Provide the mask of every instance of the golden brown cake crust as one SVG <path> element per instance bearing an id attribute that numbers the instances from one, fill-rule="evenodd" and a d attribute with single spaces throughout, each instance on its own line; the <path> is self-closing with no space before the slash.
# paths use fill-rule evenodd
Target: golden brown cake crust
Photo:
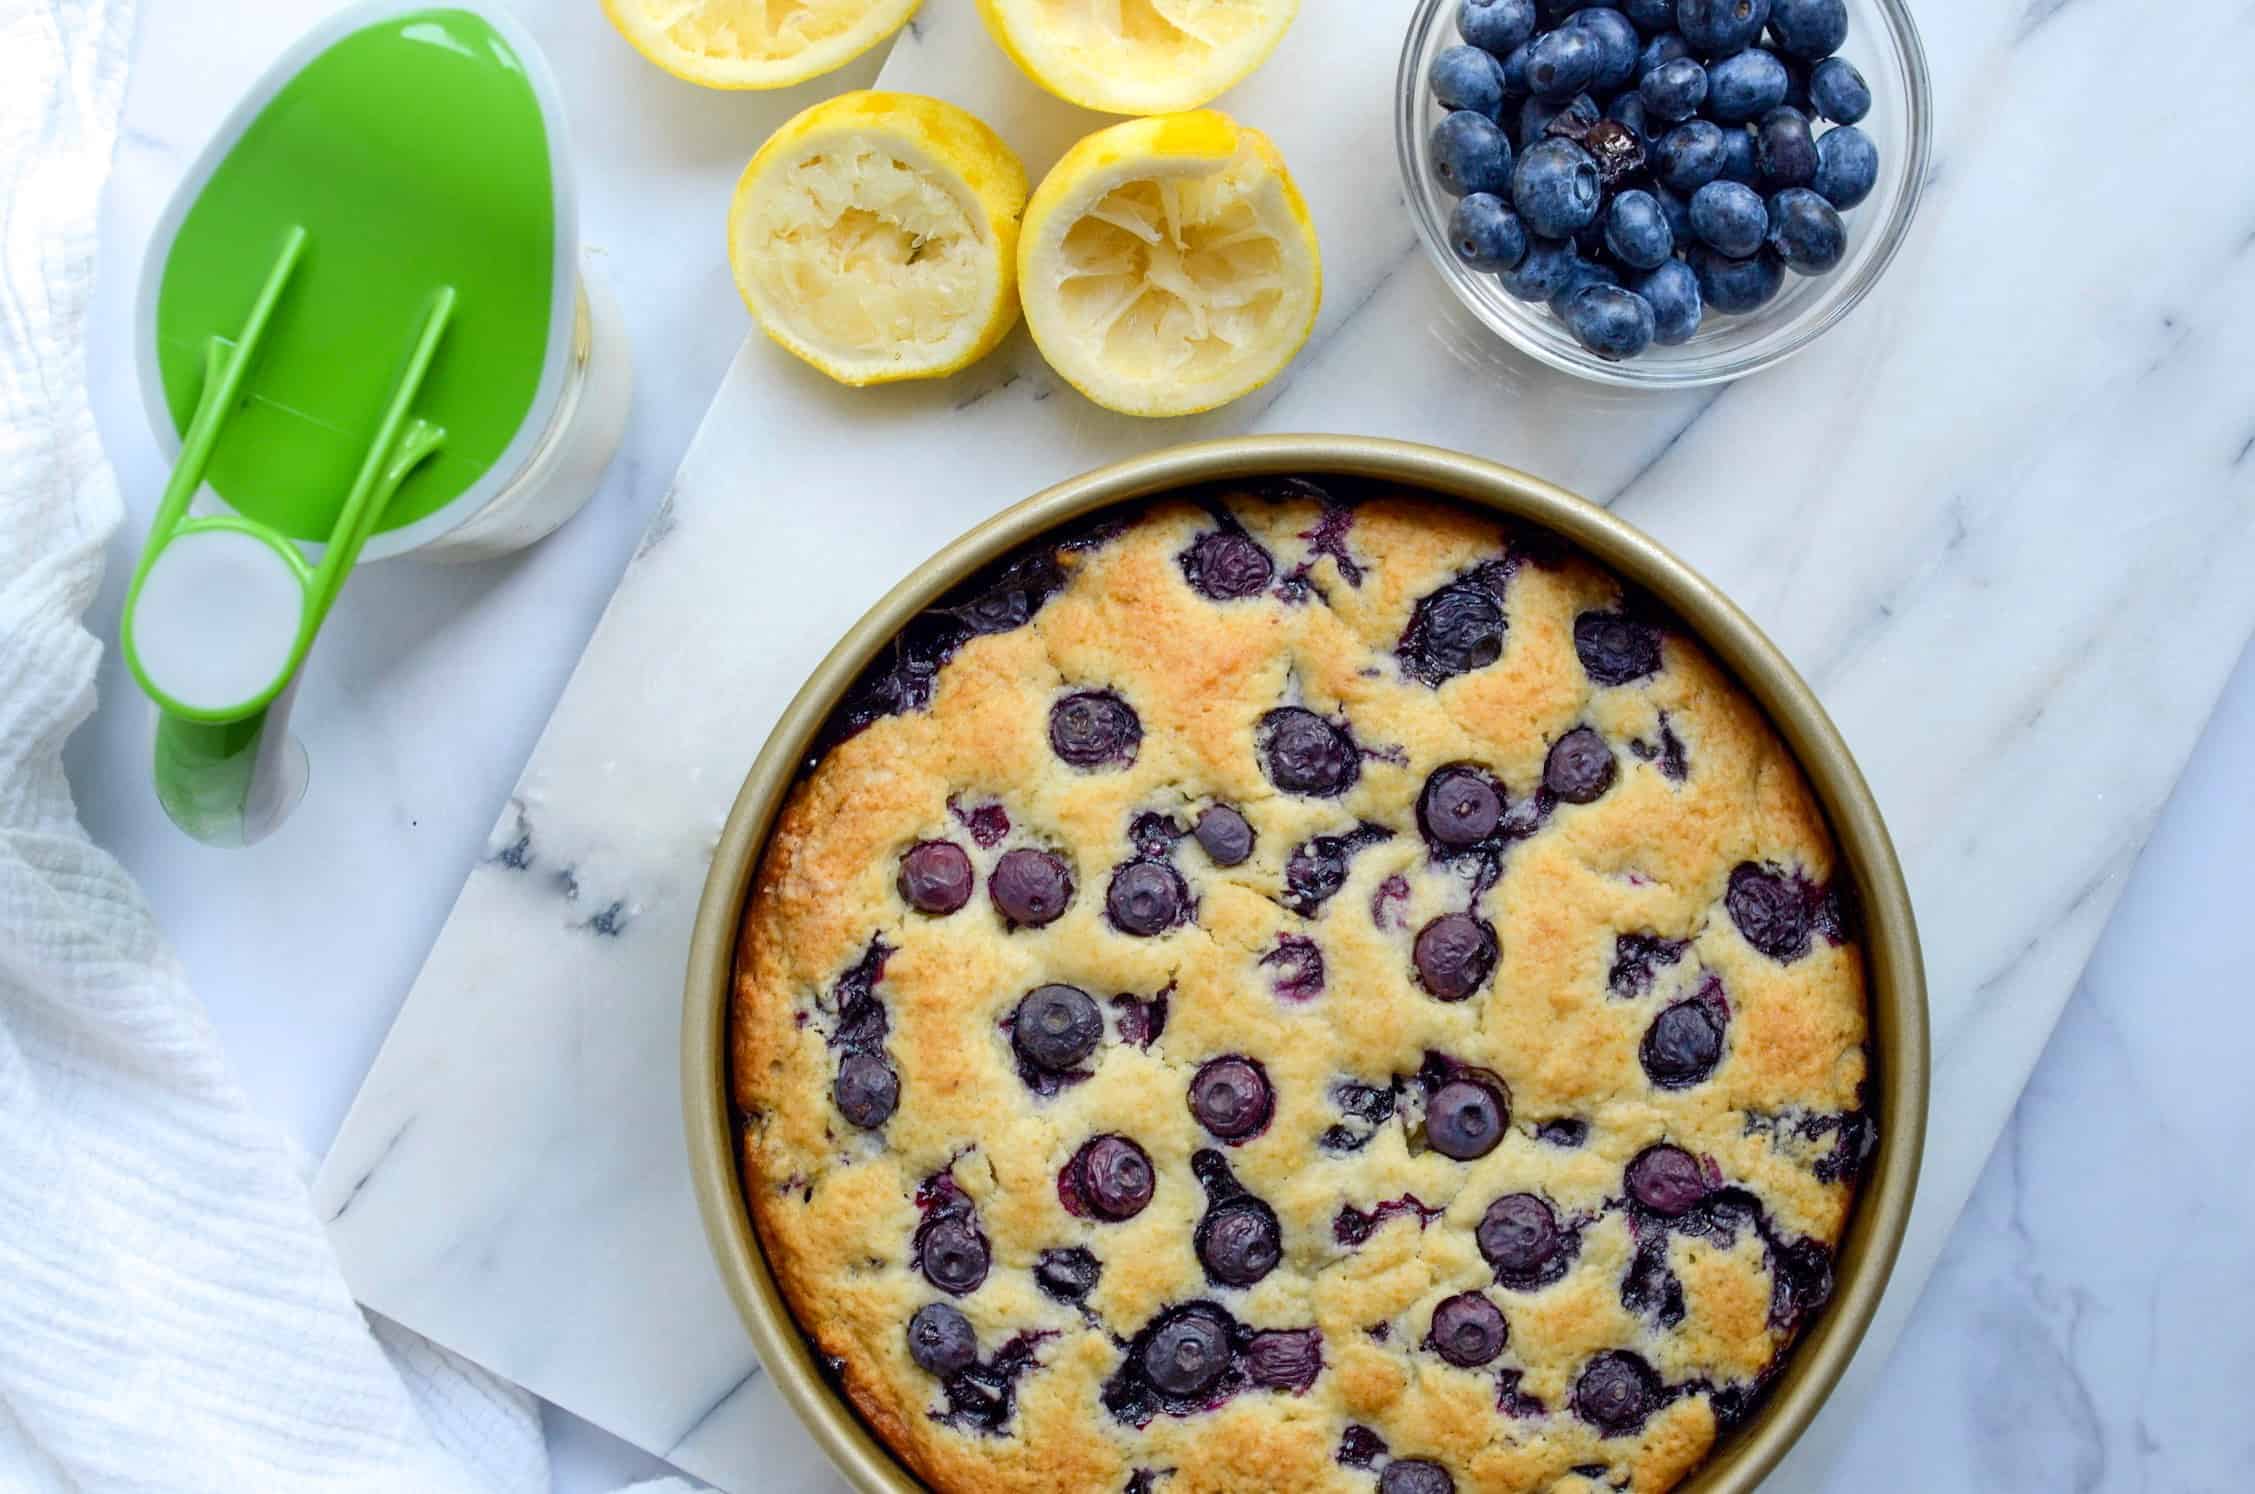
<path id="1" fill-rule="evenodd" d="M 1467 510 L 1399 495 L 1371 495 L 1348 511 L 1292 489 L 1157 504 L 1100 544 L 1057 551 L 1065 582 L 1025 626 L 969 638 L 938 672 L 925 707 L 881 718 L 832 747 L 789 797 L 761 864 L 743 924 L 730 1040 L 745 1189 L 776 1280 L 864 1419 L 930 1487 L 945 1491 L 1125 1490 L 1143 1472 L 1154 1494 L 1295 1489 L 1371 1492 L 1390 1460 L 1431 1459 L 1463 1490 L 1667 1489 L 1687 1474 L 1789 1346 L 1805 1307 L 1822 1297 L 1869 1128 L 1858 1110 L 1867 1038 L 1863 965 L 1833 898 L 1833 842 L 1802 776 L 1760 712 L 1681 629 L 1635 626 L 1630 641 L 1660 639 L 1656 670 L 1616 685 L 1594 680 L 1577 644 L 1577 619 L 1621 615 L 1623 590 L 1605 571 Z M 1240 1351 L 1207 1407 L 1175 1415 L 1132 1364 L 1139 1332 L 1192 1301 L 1226 1310 Z M 1009 1024 L 1026 993 L 1054 981 L 1090 992 L 1106 1021 L 1084 1077 L 1038 1094 Z M 1248 1289 L 1212 1282 L 1193 1241 L 1209 1208 L 1207 1151 L 1275 1216 L 1282 1260 Z M 1257 745 L 1267 713 L 1288 705 L 1343 723 L 1361 753 L 1353 786 L 1335 798 L 1279 790 Z M 1417 678 L 1419 604 L 1452 584 L 1485 586 L 1506 619 L 1499 657 L 1432 684 Z M 1420 831 L 1419 795 L 1436 769 L 1468 762 L 1491 773 L 1512 812 L 1486 849 L 1443 859 Z M 1098 1135 L 1131 1137 L 1156 1174 L 1149 1205 L 1121 1223 L 1068 1212 L 1058 1178 Z M 1199 1066 L 1226 1054 L 1257 1059 L 1274 1091 L 1267 1128 L 1233 1147 L 1208 1134 L 1185 1100 Z M 1500 1197 L 1538 1196 L 1569 1239 L 1555 1281 L 1515 1281 L 1482 1254 L 1480 1221 Z M 1142 731 L 1131 764 L 1074 768 L 1051 746 L 1052 704 L 1094 690 L 1128 703 Z M 1470 1000 L 1436 1000 L 1412 955 L 1421 928 L 1467 910 L 1491 927 L 1500 952 Z M 1468 1162 L 1445 1156 L 1421 1117 L 1436 1082 L 1468 1073 L 1509 1105 L 1501 1142 Z M 996 859 L 1023 846 L 1061 855 L 1074 882 L 1070 906 L 1047 927 L 1011 927 L 989 896 Z M 1172 867 L 1192 900 L 1184 922 L 1153 937 L 1130 937 L 1106 913 L 1113 871 L 1141 856 Z M 1222 526 L 1240 526 L 1274 561 L 1261 594 L 1217 603 L 1195 589 L 1181 557 Z M 935 1301 L 959 1309 L 976 1333 L 982 1381 L 952 1386 L 911 1359 L 906 1323 Z M 919 1270 L 919 1224 L 965 1210 L 992 1258 L 976 1290 L 949 1296 Z M 967 851 L 977 884 L 960 912 L 915 912 L 897 886 L 904 853 L 938 839 Z M 1723 1036 L 1710 1072 L 1670 1089 L 1654 1081 L 1647 1034 L 1677 1006 L 1708 1012 Z M 1509 1337 L 1488 1363 L 1459 1368 L 1428 1345 L 1436 1305 L 1473 1291 L 1502 1311 Z M 1561 802 L 1541 789 L 1552 745 L 1586 725 L 1611 749 L 1616 775 L 1594 803 Z M 1322 1368 L 1305 1390 L 1245 1383 L 1245 1333 L 1317 1329 Z M 1223 867 L 1192 837 L 1131 840 L 1139 815 L 1187 828 L 1209 804 L 1236 806 L 1257 833 L 1250 859 Z M 842 1056 L 859 1047 L 897 1076 L 898 1105 L 872 1130 L 849 1123 L 832 1093 Z M 1624 1180 L 1635 1158 L 1664 1144 L 1700 1160 L 1705 1197 L 1673 1217 Z M 1639 1356 L 1658 1388 L 1623 1425 L 1592 1420 L 1590 1366 L 1612 1350 Z M 1314 907 L 1286 869 L 1297 847 L 1367 826 L 1336 893 Z M 1079 1305 L 1036 1284 L 1037 1257 L 1070 1246 L 1093 1253 L 1102 1273 Z M 1323 962 L 1320 993 L 1280 993 L 1280 940 L 1312 940 Z M 1165 1027 L 1145 1045 L 1115 997 L 1165 993 Z M 1390 1117 L 1355 1121 L 1341 1107 L 1347 1082 L 1392 1100 Z M 999 843 L 979 845 L 970 817 L 991 805 L 1008 818 Z"/>

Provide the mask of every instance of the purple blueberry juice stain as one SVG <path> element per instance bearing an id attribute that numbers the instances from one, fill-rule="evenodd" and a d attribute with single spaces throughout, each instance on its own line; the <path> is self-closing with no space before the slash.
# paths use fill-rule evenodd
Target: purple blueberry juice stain
<path id="1" fill-rule="evenodd" d="M 1129 839 L 1136 855 L 1145 860 L 1161 861 L 1170 858 L 1178 842 L 1188 833 L 1178 820 L 1171 815 L 1154 812 L 1146 812 L 1137 816 L 1130 826 Z"/>
<path id="2" fill-rule="evenodd" d="M 1353 1423 L 1346 1428 L 1334 1460 L 1343 1466 L 1360 1469 L 1369 1469 L 1387 1453 L 1387 1445 L 1381 1437 L 1369 1427 Z"/>
<path id="3" fill-rule="evenodd" d="M 1407 906 L 1412 892 L 1410 885 L 1404 877 L 1396 874 L 1387 877 L 1373 893 L 1371 901 L 1371 915 L 1374 926 L 1382 932 L 1397 932 L 1406 931 L 1408 924 Z"/>
<path id="4" fill-rule="evenodd" d="M 1497 1407 L 1498 1411 L 1515 1419 L 1529 1419 L 1548 1415 L 1548 1409 L 1541 1400 L 1522 1390 L 1523 1370 L 1507 1369 L 1499 1373 L 1497 1379 L 1498 1386 Z"/>
<path id="5" fill-rule="evenodd" d="M 1321 950 L 1311 938 L 1292 934 L 1283 934 L 1278 937 L 1276 948 L 1260 959 L 1259 964 L 1274 971 L 1273 988 L 1278 997 L 1287 1001 L 1304 1002 L 1319 996 L 1325 988 L 1325 966 Z"/>
<path id="6" fill-rule="evenodd" d="M 1630 998 L 1642 995 L 1651 989 L 1657 969 L 1676 964 L 1689 947 L 1688 942 L 1671 940 L 1644 933 L 1624 933 L 1616 936 L 1614 955 L 1608 978 L 1609 989 L 1615 996 Z"/>
<path id="7" fill-rule="evenodd" d="M 1284 903 L 1292 911 L 1305 919 L 1315 917 L 1329 900 L 1341 890 L 1349 874 L 1351 860 L 1358 852 L 1391 839 L 1394 832 L 1381 826 L 1365 823 L 1344 834 L 1316 836 L 1292 851 L 1286 865 Z"/>
<path id="8" fill-rule="evenodd" d="M 992 1357 L 952 1375 L 942 1384 L 948 1407 L 945 1412 L 931 1412 L 933 1420 L 956 1431 L 997 1436 L 1004 1435 L 1015 1413 L 1017 1382 L 1040 1365 L 1036 1352 L 1041 1344 L 1058 1336 L 1053 1330 L 1021 1332 L 999 1347 Z"/>
<path id="9" fill-rule="evenodd" d="M 897 1073 L 882 1047 L 890 1028 L 887 1010 L 875 992 L 893 948 L 874 936 L 861 959 L 842 973 L 829 995 L 828 1004 L 833 1023 L 826 1044 L 837 1056 L 831 1099 L 842 1116 L 858 1129 L 873 1130 L 883 1125 L 897 1108 L 900 1087 Z"/>
<path id="10" fill-rule="evenodd" d="M 1347 1081 L 1333 1087 L 1332 1098 L 1347 1120 L 1330 1127 L 1319 1137 L 1319 1144 L 1324 1150 L 1341 1154 L 1359 1151 L 1371 1141 L 1380 1127 L 1395 1116 L 1398 1095 L 1392 1085 L 1376 1086 Z"/>
<path id="11" fill-rule="evenodd" d="M 1362 1246 L 1387 1220 L 1404 1215 L 1414 1215 L 1421 1230 L 1446 1212 L 1445 1208 L 1430 1208 L 1411 1193 L 1379 1202 L 1367 1211 L 1348 1204 L 1341 1207 L 1333 1222 L 1333 1236 L 1339 1244 L 1352 1248 Z"/>
<path id="12" fill-rule="evenodd" d="M 1630 743 L 1630 751 L 1642 761 L 1653 763 L 1664 778 L 1679 784 L 1688 778 L 1689 768 L 1687 752 L 1683 742 L 1674 732 L 1667 712 L 1661 711 L 1658 718 L 1657 743 L 1638 739 Z"/>
<path id="13" fill-rule="evenodd" d="M 1834 1137 L 1834 1149 L 1815 1163 L 1813 1170 L 1818 1181 L 1828 1184 L 1849 1181 L 1860 1175 L 1877 1146 L 1877 1127 L 1869 1113 L 1861 1110 L 1830 1116 L 1813 1116 L 1800 1123 L 1800 1134 L 1807 1139 L 1818 1139 L 1828 1134 Z"/>
<path id="14" fill-rule="evenodd" d="M 990 849 L 999 844 L 1009 833 L 1012 822 L 1000 802 L 989 801 L 966 807 L 958 798 L 951 797 L 948 802 L 948 809 L 965 828 L 976 845 L 984 849 Z"/>
<path id="15" fill-rule="evenodd" d="M 1586 1142 L 1590 1127 L 1586 1120 L 1569 1117 L 1546 1120 L 1536 1127 L 1536 1138 L 1550 1145 L 1568 1149 L 1578 1148 Z"/>
<path id="16" fill-rule="evenodd" d="M 1356 518 L 1352 509 L 1333 500 L 1326 500 L 1326 506 L 1313 527 L 1298 536 L 1309 545 L 1311 557 L 1328 557 L 1332 559 L 1340 575 L 1350 586 L 1360 588 L 1364 571 L 1348 550 L 1347 539 Z M 1303 581 L 1313 569 L 1313 558 L 1294 574 Z"/>
<path id="17" fill-rule="evenodd" d="M 1117 995 L 1112 1000 L 1119 1041 L 1147 1051 L 1165 1030 L 1171 986 L 1146 1000 L 1128 994 Z"/>

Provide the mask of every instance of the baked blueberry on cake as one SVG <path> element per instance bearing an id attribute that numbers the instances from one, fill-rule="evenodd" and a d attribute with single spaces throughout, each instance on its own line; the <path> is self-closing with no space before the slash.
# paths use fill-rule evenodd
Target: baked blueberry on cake
<path id="1" fill-rule="evenodd" d="M 1756 1404 L 1808 1315 L 1825 1301 L 1857 1174 L 1869 1151 L 1864 973 L 1831 837 L 1800 771 L 1757 707 L 1666 614 L 1558 541 L 1440 501 L 1294 479 L 1190 494 L 1014 557 L 914 622 L 854 687 L 777 822 L 744 915 L 730 1043 L 746 1192 L 775 1279 L 845 1395 L 916 1476 L 941 1491 L 1323 1490 L 1367 1494 L 1671 1488 Z"/>

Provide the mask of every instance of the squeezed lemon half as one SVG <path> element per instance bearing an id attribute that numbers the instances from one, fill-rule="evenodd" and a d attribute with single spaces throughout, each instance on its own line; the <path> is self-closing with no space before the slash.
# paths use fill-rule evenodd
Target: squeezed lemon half
<path id="1" fill-rule="evenodd" d="M 1018 320 L 1017 249 L 1028 184 L 1020 162 L 989 126 L 952 104 L 916 95 L 861 91 L 817 104 L 780 127 L 751 161 L 736 188 L 729 223 L 729 258 L 740 293 L 761 327 L 781 346 L 841 383 L 857 386 L 950 375 L 990 352 Z"/>
<path id="2" fill-rule="evenodd" d="M 1265 385 L 1293 359 L 1312 331 L 1321 302 L 1321 252 L 1306 205 L 1268 137 L 1215 110 L 1117 124 L 1079 141 L 1049 172 L 1028 205 L 1018 249 L 1020 292 L 1029 329 L 1045 358 L 1060 375 L 1100 406 L 1141 417 L 1189 414 L 1223 405 Z"/>
<path id="3" fill-rule="evenodd" d="M 626 40 L 648 59 L 679 78 L 708 87 L 727 89 L 770 89 L 794 85 L 842 66 L 898 30 L 916 9 L 920 0 L 604 0 L 604 11 Z"/>
<path id="4" fill-rule="evenodd" d="M 1146 115 L 1188 110 L 1208 102 L 1253 72 L 1276 46 L 1296 15 L 1299 0 L 979 0 L 981 13 L 998 44 L 1038 85 L 1072 103 L 1103 112 Z"/>

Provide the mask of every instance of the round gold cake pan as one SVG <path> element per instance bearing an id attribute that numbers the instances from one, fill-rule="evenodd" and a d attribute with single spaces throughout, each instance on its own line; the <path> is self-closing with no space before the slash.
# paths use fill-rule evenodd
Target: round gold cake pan
<path id="1" fill-rule="evenodd" d="M 824 1372 L 769 1273 L 741 1192 L 727 1065 L 727 1020 L 742 909 L 771 827 L 821 725 L 871 658 L 916 614 L 987 564 L 1065 523 L 1099 510 L 1199 484 L 1286 475 L 1366 477 L 1453 498 L 1559 534 L 1666 604 L 1754 696 L 1797 757 L 1827 815 L 1861 903 L 1874 1050 L 1868 1099 L 1880 1137 L 1841 1243 L 1835 1295 L 1794 1346 L 1767 1400 L 1681 1488 L 1688 1494 L 1744 1494 L 1757 1486 L 1810 1423 L 1846 1366 L 1874 1314 L 1906 1229 L 1919 1170 L 1928 1103 L 1929 1049 L 1924 974 L 1911 906 L 1896 854 L 1870 789 L 1814 693 L 1748 616 L 1712 585 L 1640 531 L 1564 489 L 1494 463 L 1430 447 L 1369 438 L 1278 435 L 1185 445 L 1116 464 L 1062 483 L 982 523 L 933 557 L 880 600 L 825 658 L 789 705 L 752 766 L 721 834 L 693 930 L 683 1020 L 683 1104 L 693 1180 L 710 1246 L 759 1356 L 784 1396 L 840 1471 L 863 1494 L 910 1494 L 922 1487 L 864 1426 Z"/>

